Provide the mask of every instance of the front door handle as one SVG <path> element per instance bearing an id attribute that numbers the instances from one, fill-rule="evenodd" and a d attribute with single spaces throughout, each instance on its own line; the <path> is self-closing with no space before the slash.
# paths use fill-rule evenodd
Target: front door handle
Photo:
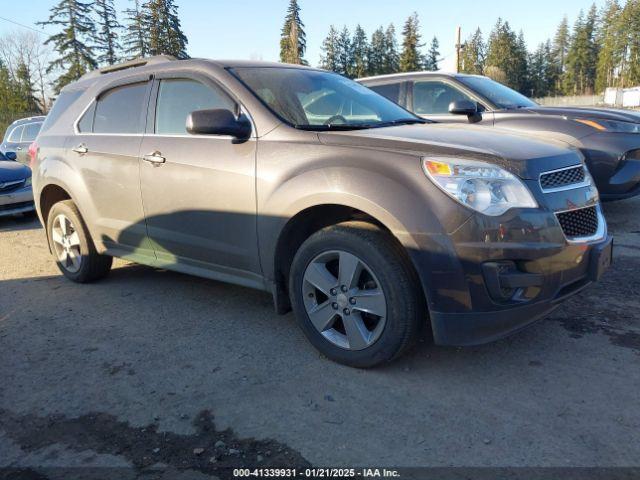
<path id="1" fill-rule="evenodd" d="M 151 163 L 155 165 L 161 164 L 166 162 L 166 158 L 162 156 L 160 152 L 159 151 L 155 151 L 153 152 L 143 156 L 143 160 L 147 162 Z"/>
<path id="2" fill-rule="evenodd" d="M 86 154 L 88 151 L 88 149 L 85 144 L 80 144 L 71 150 L 79 154 Z"/>

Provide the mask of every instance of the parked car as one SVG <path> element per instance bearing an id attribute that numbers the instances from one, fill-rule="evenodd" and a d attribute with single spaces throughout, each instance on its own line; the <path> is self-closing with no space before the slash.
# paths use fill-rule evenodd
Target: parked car
<path id="1" fill-rule="evenodd" d="M 617 200 L 640 195 L 640 113 L 635 111 L 594 108 L 543 107 L 508 87 L 483 76 L 434 72 L 420 72 L 364 78 L 358 81 L 424 118 L 438 122 L 472 123 L 480 125 L 492 126 L 564 141 L 580 149 L 583 154 L 603 200 Z"/>
<path id="2" fill-rule="evenodd" d="M 364 368 L 396 358 L 410 346 L 424 325 L 430 325 L 437 344 L 470 345 L 491 341 L 522 328 L 555 308 L 558 303 L 600 277 L 611 260 L 611 242 L 595 188 L 578 152 L 571 148 L 472 126 L 430 125 L 382 96 L 340 75 L 306 67 L 247 61 L 179 60 L 156 57 L 91 72 L 63 89 L 38 138 L 33 165 L 36 204 L 48 236 L 50 248 L 62 273 L 75 282 L 88 282 L 105 276 L 111 268 L 112 256 L 272 292 L 278 313 L 292 308 L 308 340 L 330 359 Z"/>
<path id="3" fill-rule="evenodd" d="M 29 160 L 28 151 L 30 144 L 36 139 L 45 118 L 44 116 L 35 116 L 16 120 L 7 128 L 0 149 L 3 153 L 10 152 L 15 152 L 17 157 L 17 161 L 23 164 L 28 164 Z"/>
<path id="4" fill-rule="evenodd" d="M 31 170 L 27 167 L 15 161 L 17 155 L 13 152 L 8 152 L 5 154 L 0 153 L 0 217 L 12 215 L 29 213 L 35 211 L 31 182 Z"/>

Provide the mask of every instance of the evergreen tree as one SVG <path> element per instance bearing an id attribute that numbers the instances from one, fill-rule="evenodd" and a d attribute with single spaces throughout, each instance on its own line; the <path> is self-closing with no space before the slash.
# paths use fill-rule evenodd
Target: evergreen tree
<path id="1" fill-rule="evenodd" d="M 354 59 L 351 38 L 348 28 L 344 26 L 338 37 L 337 46 L 337 65 L 336 72 L 348 77 L 350 77 L 353 71 Z"/>
<path id="2" fill-rule="evenodd" d="M 535 97 L 543 97 L 549 95 L 550 91 L 549 76 L 548 78 L 549 68 L 549 62 L 551 55 L 550 51 L 551 49 L 550 42 L 539 44 L 536 50 L 529 56 L 528 67 L 528 73 L 529 75 L 527 83 L 529 90 L 528 95 Z"/>
<path id="3" fill-rule="evenodd" d="M 608 0 L 607 5 L 601 10 L 600 19 L 596 34 L 596 42 L 600 47 L 597 64 L 596 73 L 596 92 L 602 92 L 609 86 L 613 86 L 617 68 L 620 66 L 624 52 L 624 41 L 620 41 L 624 36 L 624 29 L 622 28 L 621 15 L 622 10 L 617 0 Z"/>
<path id="4" fill-rule="evenodd" d="M 149 53 L 148 32 L 145 23 L 145 17 L 140 6 L 139 0 L 133 0 L 133 7 L 124 11 L 127 22 L 123 39 L 124 54 L 129 59 L 146 57 Z"/>
<path id="5" fill-rule="evenodd" d="M 185 48 L 188 42 L 186 35 L 182 32 L 178 13 L 178 7 L 174 4 L 174 0 L 151 0 L 142 6 L 142 23 L 148 35 L 148 55 L 171 55 L 179 59 L 189 58 Z"/>
<path id="6" fill-rule="evenodd" d="M 360 78 L 367 75 L 368 67 L 369 46 L 367 36 L 365 32 L 360 25 L 357 24 L 351 44 L 353 58 L 353 62 L 351 76 L 354 78 Z"/>
<path id="7" fill-rule="evenodd" d="M 528 71 L 528 57 L 529 55 L 524 37 L 524 34 L 521 30 L 516 41 L 513 60 L 513 80 L 518 91 L 525 94 L 530 94 L 531 87 L 528 83 L 529 74 Z"/>
<path id="8" fill-rule="evenodd" d="M 624 53 L 623 62 L 621 69 L 621 77 L 620 86 L 625 87 L 630 87 L 640 84 L 640 0 L 627 0 L 621 16 L 622 27 L 618 30 L 626 33 L 622 36 L 624 44 L 622 48 Z"/>
<path id="9" fill-rule="evenodd" d="M 335 27 L 331 25 L 327 36 L 322 43 L 321 50 L 320 68 L 336 72 L 338 71 L 338 58 L 339 38 L 339 34 Z"/>
<path id="10" fill-rule="evenodd" d="M 304 30 L 304 25 L 300 16 L 300 10 L 297 0 L 290 0 L 289 6 L 285 17 L 285 21 L 281 31 L 280 48 L 280 61 L 286 63 L 307 65 L 307 63 L 304 59 L 304 55 L 306 50 L 306 34 Z"/>
<path id="11" fill-rule="evenodd" d="M 593 93 L 595 84 L 595 79 L 597 59 L 597 47 L 594 37 L 595 33 L 596 11 L 595 5 L 593 5 L 587 16 L 581 11 L 574 26 L 571 42 L 566 61 L 566 70 L 563 78 L 564 92 L 570 95 L 575 95 L 589 93 Z"/>
<path id="12" fill-rule="evenodd" d="M 562 79 L 566 70 L 566 59 L 570 44 L 570 38 L 568 20 L 566 16 L 564 16 L 555 34 L 552 45 L 552 70 L 553 93 L 556 94 L 562 92 Z"/>
<path id="13" fill-rule="evenodd" d="M 402 34 L 403 34 L 402 51 L 400 55 L 399 63 L 400 71 L 404 72 L 408 72 L 421 70 L 422 66 L 422 56 L 420 53 L 420 48 L 424 45 L 420 43 L 421 37 L 419 30 L 419 22 L 417 13 L 415 12 L 406 20 Z"/>
<path id="14" fill-rule="evenodd" d="M 482 75 L 484 72 L 485 48 L 480 28 L 478 28 L 473 35 L 471 35 L 464 45 L 461 55 L 461 72 L 464 73 Z"/>
<path id="15" fill-rule="evenodd" d="M 97 58 L 98 63 L 110 65 L 117 63 L 120 49 L 118 30 L 123 27 L 118 23 L 114 6 L 113 5 L 113 0 L 95 0 L 95 8 L 98 18 L 97 24 L 98 28 L 97 34 L 95 38 L 95 49 L 102 52 Z"/>
<path id="16" fill-rule="evenodd" d="M 372 35 L 368 55 L 368 62 L 367 75 L 378 75 L 384 73 L 385 47 L 386 49 L 385 34 L 382 26 L 375 30 Z"/>
<path id="17" fill-rule="evenodd" d="M 495 79 L 517 90 L 527 88 L 524 81 L 526 78 L 526 67 L 523 71 L 523 65 L 526 65 L 526 48 L 522 37 L 518 38 L 511 28 L 508 22 L 504 22 L 499 18 L 489 37 L 487 48 L 487 53 L 485 63 L 485 73 Z"/>
<path id="18" fill-rule="evenodd" d="M 424 69 L 428 71 L 438 71 L 438 61 L 440 57 L 439 46 L 438 38 L 434 36 L 431 43 L 429 50 L 424 60 Z"/>
<path id="19" fill-rule="evenodd" d="M 42 111 L 41 107 L 38 100 L 35 95 L 35 89 L 30 68 L 26 63 L 20 62 L 16 71 L 16 79 L 17 95 L 21 104 L 21 108 L 20 111 L 27 112 L 38 113 Z"/>
<path id="20" fill-rule="evenodd" d="M 400 67 L 399 62 L 398 46 L 396 38 L 395 28 L 392 22 L 386 29 L 384 41 L 385 45 L 384 51 L 383 70 L 381 73 L 389 74 L 398 72 Z"/>
<path id="21" fill-rule="evenodd" d="M 37 24 L 58 27 L 62 30 L 46 39 L 45 44 L 53 44 L 54 49 L 59 56 L 49 64 L 47 72 L 51 73 L 55 70 L 62 70 L 61 74 L 53 83 L 56 93 L 69 83 L 78 79 L 89 70 L 98 67 L 94 55 L 93 50 L 87 42 L 95 37 L 95 26 L 91 17 L 91 4 L 76 0 L 61 0 L 50 9 L 50 16 L 48 20 Z"/>

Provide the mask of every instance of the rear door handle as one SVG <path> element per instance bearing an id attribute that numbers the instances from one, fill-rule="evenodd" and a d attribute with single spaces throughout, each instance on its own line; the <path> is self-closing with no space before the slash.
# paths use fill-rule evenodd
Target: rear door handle
<path id="1" fill-rule="evenodd" d="M 79 144 L 79 145 L 73 148 L 72 150 L 77 153 L 80 154 L 85 154 L 88 152 L 88 148 L 83 144 Z"/>
<path id="2" fill-rule="evenodd" d="M 22 147 L 21 146 L 17 146 L 16 149 L 16 150 L 21 151 L 22 149 Z"/>
<path id="3" fill-rule="evenodd" d="M 147 162 L 151 163 L 155 165 L 161 164 L 166 162 L 166 158 L 161 155 L 161 152 L 157 151 L 153 152 L 143 156 L 143 160 Z"/>

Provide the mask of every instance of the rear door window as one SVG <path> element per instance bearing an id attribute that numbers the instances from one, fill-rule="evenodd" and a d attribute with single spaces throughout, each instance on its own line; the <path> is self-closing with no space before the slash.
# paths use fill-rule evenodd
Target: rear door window
<path id="1" fill-rule="evenodd" d="M 134 134 L 143 132 L 143 123 L 142 119 L 146 116 L 146 105 L 148 82 L 143 82 L 115 88 L 104 93 L 97 100 L 93 125 L 93 133 L 121 134 Z"/>
<path id="2" fill-rule="evenodd" d="M 22 136 L 22 142 L 33 142 L 36 138 L 42 125 L 41 121 L 35 123 L 27 124 L 24 126 L 24 130 Z"/>
<path id="3" fill-rule="evenodd" d="M 396 103 L 400 103 L 400 83 L 391 83 L 393 84 L 376 85 L 367 87 L 379 94 Z"/>
<path id="4" fill-rule="evenodd" d="M 187 134 L 186 121 L 189 114 L 194 111 L 208 109 L 222 109 L 235 110 L 235 102 L 220 89 L 211 87 L 190 79 L 166 79 L 160 81 L 155 118 L 155 134 L 174 135 Z"/>

